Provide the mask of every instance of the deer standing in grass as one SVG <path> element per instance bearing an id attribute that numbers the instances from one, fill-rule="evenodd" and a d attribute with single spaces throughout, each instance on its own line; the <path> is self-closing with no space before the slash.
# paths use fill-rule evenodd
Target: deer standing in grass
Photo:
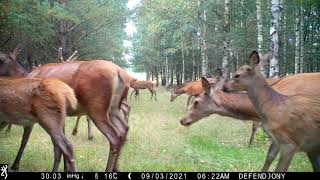
<path id="1" fill-rule="evenodd" d="M 258 124 L 262 121 L 251 102 L 246 93 L 226 93 L 222 90 L 230 88 L 229 82 L 225 82 L 225 78 L 220 77 L 217 83 L 211 86 L 206 78 L 202 78 L 202 85 L 205 90 L 195 101 L 193 105 L 192 110 L 186 116 L 181 119 L 180 124 L 187 126 L 199 120 L 212 114 L 217 114 L 230 117 L 237 119 L 244 120 L 252 120 Z M 293 95 L 298 93 L 303 94 L 320 95 L 319 86 L 320 73 L 305 73 L 286 77 L 279 79 L 266 79 L 268 83 L 275 89 L 284 94 L 289 95 Z M 277 148 L 276 143 L 273 142 L 271 145 L 262 171 L 267 171 L 277 154 Z M 252 141 L 253 134 L 249 140 Z M 255 61 L 254 63 L 259 63 Z"/>
<path id="2" fill-rule="evenodd" d="M 151 98 L 152 100 L 154 94 L 154 98 L 156 102 L 157 100 L 156 95 L 155 84 L 151 81 L 147 80 L 145 81 L 135 80 L 137 79 L 130 81 L 130 87 L 134 89 L 131 94 L 130 96 L 130 100 L 131 98 L 133 93 L 135 93 L 135 98 L 139 97 L 139 89 L 148 89 L 151 94 Z"/>
<path id="3" fill-rule="evenodd" d="M 204 90 L 202 87 L 201 82 L 201 80 L 197 80 L 199 81 L 190 81 L 183 84 L 182 86 L 174 88 L 171 92 L 170 102 L 172 102 L 179 96 L 183 94 L 187 94 L 188 96 L 187 104 L 186 109 L 188 109 L 190 102 L 193 97 L 196 97 L 200 95 Z M 211 82 L 209 83 L 214 83 L 215 79 L 216 78 L 209 78 L 207 79 Z"/>
<path id="4" fill-rule="evenodd" d="M 283 95 L 269 86 L 255 64 L 251 64 L 251 66 L 245 65 L 239 68 L 234 75 L 233 78 L 235 86 L 231 85 L 231 90 L 247 90 L 249 98 L 256 109 L 261 119 L 263 127 L 269 135 L 273 138 L 274 142 L 278 145 L 280 153 L 280 158 L 275 171 L 287 171 L 294 154 L 299 151 L 306 152 L 311 162 L 314 171 L 320 171 L 320 119 L 320 96 L 308 95 L 303 95 L 299 93 L 295 95 Z M 250 56 L 251 59 L 259 61 L 259 57 L 258 53 L 254 51 Z M 320 82 L 320 78 L 319 82 L 313 86 L 317 86 Z"/>
<path id="5" fill-rule="evenodd" d="M 64 134 L 64 120 L 67 113 L 77 109 L 77 100 L 73 90 L 66 84 L 56 79 L 24 78 L 0 77 L 0 130 L 4 128 L 8 124 L 14 124 L 24 126 L 24 131 L 21 146 L 13 166 L 14 167 L 18 165 L 23 151 L 28 140 L 34 124 L 37 123 L 50 135 L 54 148 L 54 163 L 53 171 L 57 170 L 56 162 L 63 152 L 65 160 L 65 171 L 75 171 L 75 161 L 72 146 L 66 138 Z M 3 54 L 0 54 L 0 59 L 3 59 Z"/>
<path id="6" fill-rule="evenodd" d="M 0 75 L 13 76 L 44 77 L 53 77 L 63 81 L 73 89 L 79 103 L 77 110 L 68 113 L 69 116 L 88 115 L 100 131 L 109 141 L 109 153 L 106 171 L 113 171 L 117 170 L 117 161 L 121 150 L 125 142 L 127 133 L 129 128 L 128 121 L 130 111 L 130 107 L 126 102 L 129 87 L 129 83 L 125 81 L 128 75 L 123 69 L 111 62 L 102 60 L 82 61 L 74 61 L 59 63 L 46 64 L 39 67 L 28 73 L 16 60 L 16 56 L 12 57 L 2 53 L 4 55 L 0 60 Z M 19 157 L 12 168 L 17 170 L 19 168 L 19 164 L 21 157 Z M 12 54 L 16 54 L 20 50 L 18 45 Z M 26 135 L 30 136 L 31 131 Z"/>

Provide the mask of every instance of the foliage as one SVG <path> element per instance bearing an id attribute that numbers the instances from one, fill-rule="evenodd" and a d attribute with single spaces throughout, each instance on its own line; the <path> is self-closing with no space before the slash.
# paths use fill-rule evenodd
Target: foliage
<path id="1" fill-rule="evenodd" d="M 69 57 L 76 49 L 79 53 L 79 59 L 106 59 L 111 60 L 121 65 L 127 65 L 123 58 L 123 54 L 125 50 L 123 46 L 123 39 L 125 39 L 124 25 L 129 14 L 129 10 L 127 9 L 125 0 L 101 0 L 97 1 L 85 0 L 65 0 L 66 4 L 65 7 L 60 1 L 54 0 L 4 0 L 0 2 L 0 45 L 1 51 L 10 51 L 19 43 L 24 44 L 24 52 L 21 58 L 23 64 L 26 64 L 26 54 L 28 53 L 32 56 L 33 60 L 41 63 L 54 62 L 58 54 L 57 49 L 61 46 L 59 39 L 62 34 L 66 36 L 67 40 L 67 46 L 65 50 L 65 56 Z M 65 31 L 61 32 L 60 27 L 60 22 L 65 22 Z"/>

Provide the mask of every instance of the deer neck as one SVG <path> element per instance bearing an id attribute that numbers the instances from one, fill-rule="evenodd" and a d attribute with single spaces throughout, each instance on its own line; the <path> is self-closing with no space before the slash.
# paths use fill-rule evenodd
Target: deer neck
<path id="1" fill-rule="evenodd" d="M 220 108 L 215 112 L 218 114 L 224 116 L 232 117 L 237 119 L 246 120 L 260 120 L 260 119 L 250 101 L 247 95 L 248 94 L 234 93 L 225 93 L 222 91 L 216 91 L 215 95 L 216 99 L 215 100 L 218 104 Z"/>
<path id="2" fill-rule="evenodd" d="M 282 107 L 281 105 L 285 102 L 283 101 L 285 97 L 285 96 L 280 94 L 270 87 L 265 79 L 262 75 L 258 74 L 253 78 L 255 79 L 254 83 L 255 84 L 248 87 L 248 95 L 252 103 L 255 107 L 258 113 L 262 118 L 262 122 L 265 122 L 268 118 L 274 111 L 271 109 L 275 108 Z"/>

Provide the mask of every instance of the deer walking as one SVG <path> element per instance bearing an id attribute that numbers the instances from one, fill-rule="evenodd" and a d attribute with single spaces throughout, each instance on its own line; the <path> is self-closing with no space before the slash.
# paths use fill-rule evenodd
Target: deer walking
<path id="1" fill-rule="evenodd" d="M 230 117 L 237 119 L 244 120 L 252 120 L 256 126 L 262 121 L 251 102 L 246 93 L 225 93 L 223 90 L 230 88 L 229 82 L 225 82 L 225 78 L 220 76 L 215 84 L 211 85 L 206 78 L 202 78 L 202 85 L 205 90 L 205 93 L 203 93 L 196 99 L 194 103 L 191 111 L 186 116 L 181 119 L 180 124 L 187 126 L 203 118 L 212 114 L 217 114 Z M 282 79 L 266 79 L 269 85 L 280 92 L 287 95 L 293 95 L 298 93 L 303 94 L 320 95 L 319 88 L 318 86 L 320 77 L 320 73 L 305 73 L 301 74 L 298 74 L 281 78 Z M 267 171 L 269 168 L 276 155 L 277 149 L 275 143 L 272 143 L 268 152 L 268 154 L 262 171 Z M 250 141 L 251 143 L 254 136 L 255 129 L 253 129 Z"/>
<path id="2" fill-rule="evenodd" d="M 182 86 L 174 88 L 171 92 L 170 102 L 172 102 L 179 96 L 183 94 L 187 94 L 188 96 L 187 104 L 186 109 L 188 109 L 190 102 L 193 97 L 196 97 L 200 95 L 204 90 L 202 87 L 201 82 L 201 80 L 196 80 L 198 81 L 190 81 L 183 84 Z M 215 79 L 216 78 L 209 78 L 207 79 L 211 82 L 209 83 L 214 83 Z"/>
<path id="3" fill-rule="evenodd" d="M 56 79 L 24 78 L 15 78 L 1 77 L 0 80 L 0 130 L 8 124 L 14 124 L 24 126 L 24 132 L 20 148 L 12 167 L 14 169 L 18 169 L 19 164 L 23 151 L 31 133 L 34 124 L 37 123 L 50 135 L 54 148 L 54 162 L 53 171 L 58 170 L 56 164 L 62 153 L 64 154 L 66 164 L 65 169 L 67 171 L 75 171 L 75 161 L 72 146 L 64 135 L 64 120 L 67 113 L 76 109 L 77 107 L 77 100 L 73 90 L 66 84 Z"/>
<path id="4" fill-rule="evenodd" d="M 320 96 L 304 95 L 299 94 L 293 95 L 284 95 L 278 92 L 269 86 L 255 64 L 251 64 L 251 66 L 245 65 L 239 68 L 233 77 L 234 83 L 231 84 L 231 90 L 247 90 L 249 98 L 256 109 L 262 121 L 262 125 L 268 134 L 273 138 L 274 142 L 278 145 L 280 153 L 280 158 L 275 171 L 287 171 L 294 154 L 299 151 L 306 152 L 311 162 L 314 171 L 320 171 L 320 139 Z M 250 59 L 259 61 L 259 54 L 255 51 L 250 55 Z M 236 88 L 233 88 L 233 84 L 237 84 Z"/>
<path id="5" fill-rule="evenodd" d="M 154 96 L 155 101 L 157 101 L 155 88 L 155 84 L 151 81 L 147 80 L 148 81 L 140 81 L 135 79 L 130 82 L 130 87 L 134 89 L 131 94 L 130 96 L 130 100 L 131 98 L 133 93 L 135 93 L 135 98 L 139 97 L 139 89 L 148 89 L 151 94 L 151 99 L 153 98 L 153 94 Z"/>
<path id="6" fill-rule="evenodd" d="M 16 55 L 19 51 L 19 46 L 9 55 L 2 53 L 0 68 L 0 75 L 13 76 L 43 77 L 53 77 L 63 81 L 73 89 L 76 95 L 79 105 L 75 111 L 68 113 L 69 116 L 88 115 L 100 131 L 108 140 L 110 145 L 106 171 L 117 171 L 117 161 L 121 150 L 125 142 L 127 133 L 129 128 L 128 121 L 130 111 L 130 107 L 126 102 L 129 87 L 129 83 L 125 81 L 128 75 L 123 69 L 111 62 L 102 60 L 82 61 L 72 61 L 61 63 L 53 63 L 40 66 L 29 73 L 23 68 L 19 64 L 16 59 Z M 14 53 L 14 57 L 10 55 Z M 17 161 L 21 161 L 19 157 Z M 18 167 L 14 167 L 13 168 L 18 169 Z"/>

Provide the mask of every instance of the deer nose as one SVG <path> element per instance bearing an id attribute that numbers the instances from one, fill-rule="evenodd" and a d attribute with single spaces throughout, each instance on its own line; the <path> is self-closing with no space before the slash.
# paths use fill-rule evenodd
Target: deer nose
<path id="1" fill-rule="evenodd" d="M 183 126 L 189 126 L 191 123 L 192 122 L 188 121 L 189 120 L 184 118 L 180 120 L 180 124 Z"/>
<path id="2" fill-rule="evenodd" d="M 240 74 L 235 74 L 234 77 L 236 79 L 240 77 Z"/>

